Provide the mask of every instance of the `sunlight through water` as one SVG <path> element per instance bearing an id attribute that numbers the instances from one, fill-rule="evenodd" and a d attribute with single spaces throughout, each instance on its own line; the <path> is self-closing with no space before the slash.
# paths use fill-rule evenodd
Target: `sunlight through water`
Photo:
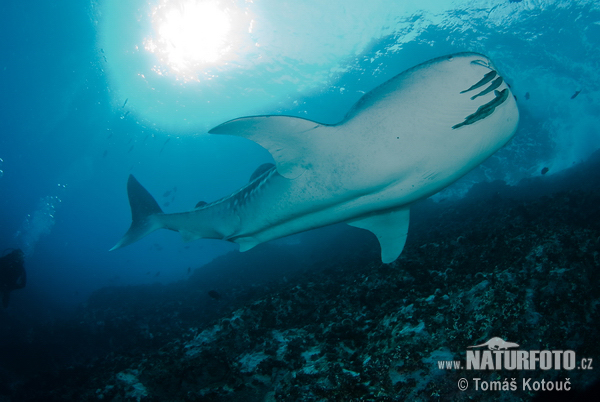
<path id="1" fill-rule="evenodd" d="M 97 14 L 99 55 L 113 96 L 113 109 L 124 119 L 133 119 L 139 124 L 156 127 L 170 132 L 198 134 L 228 120 L 245 115 L 281 113 L 301 105 L 302 99 L 312 93 L 325 90 L 360 63 L 364 51 L 373 45 L 374 40 L 396 32 L 400 15 L 410 16 L 416 6 L 407 7 L 388 2 L 372 4 L 360 1 L 331 1 L 309 0 L 298 2 L 271 0 L 102 0 L 98 5 Z M 348 92 L 349 104 L 361 95 L 361 91 Z"/>
<path id="2" fill-rule="evenodd" d="M 231 22 L 225 10 L 219 8 L 218 2 L 190 0 L 182 2 L 175 2 L 167 0 L 162 0 L 160 4 L 152 9 L 152 23 L 156 37 L 145 38 L 144 45 L 146 50 L 155 54 L 160 62 L 167 65 L 174 72 L 189 79 L 194 79 L 194 72 L 205 64 L 217 62 L 225 52 L 231 49 L 232 45 L 228 40 L 231 27 Z"/>
<path id="3" fill-rule="evenodd" d="M 544 85 L 553 77 L 552 73 L 522 69 L 525 62 L 535 63 L 553 53 L 537 44 L 548 32 L 531 30 L 529 26 L 539 20 L 531 11 L 559 4 L 565 8 L 574 3 L 598 3 L 591 0 L 544 0 L 513 2 L 498 0 L 326 0 L 92 0 L 96 5 L 93 13 L 98 32 L 98 60 L 110 90 L 112 109 L 121 120 L 175 135 L 202 134 L 219 124 L 238 117 L 252 115 L 289 114 L 331 124 L 338 122 L 349 108 L 365 93 L 401 71 L 433 57 L 464 50 L 484 52 L 497 61 L 516 85 L 533 94 L 533 83 L 539 83 L 540 99 L 552 99 L 560 88 L 582 87 L 579 82 L 594 82 L 593 69 L 581 69 L 596 51 L 597 18 L 590 16 L 592 24 L 574 26 L 573 32 L 586 38 L 590 48 L 573 60 L 565 58 L 562 67 L 573 74 L 566 80 L 556 81 L 556 85 Z M 574 100 L 558 107 L 553 127 L 559 132 L 557 149 L 572 149 L 574 153 L 559 164 L 564 168 L 582 155 L 586 140 L 575 146 L 570 139 L 573 113 L 585 113 Z M 499 45 L 506 37 L 531 44 L 532 57 L 526 59 Z M 575 123 L 593 135 L 593 123 L 582 116 Z M 590 92 L 585 90 L 577 99 L 585 99 Z M 556 38 L 571 38 L 565 32 Z M 549 103 L 538 110 L 555 106 Z M 475 38 L 469 32 L 478 32 Z"/>

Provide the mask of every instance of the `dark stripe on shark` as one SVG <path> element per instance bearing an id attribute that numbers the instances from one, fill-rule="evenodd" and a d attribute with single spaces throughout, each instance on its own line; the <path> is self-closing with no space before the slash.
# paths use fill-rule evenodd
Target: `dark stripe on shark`
<path id="1" fill-rule="evenodd" d="M 493 70 L 485 74 L 483 78 L 475 84 L 469 88 L 463 91 L 460 92 L 462 93 L 468 92 L 477 88 L 481 87 L 489 82 L 496 77 L 497 73 L 497 72 Z"/>
<path id="2" fill-rule="evenodd" d="M 502 77 L 498 77 L 484 90 L 481 92 L 471 97 L 471 101 L 480 96 L 481 96 L 485 95 L 493 91 L 499 87 L 503 82 L 503 78 Z"/>
<path id="3" fill-rule="evenodd" d="M 479 107 L 476 112 L 466 117 L 462 123 L 457 124 L 452 127 L 452 129 L 456 129 L 463 126 L 472 124 L 476 122 L 485 118 L 493 113 L 496 107 L 503 103 L 508 97 L 508 88 L 501 91 L 495 91 L 495 98 L 489 102 Z"/>

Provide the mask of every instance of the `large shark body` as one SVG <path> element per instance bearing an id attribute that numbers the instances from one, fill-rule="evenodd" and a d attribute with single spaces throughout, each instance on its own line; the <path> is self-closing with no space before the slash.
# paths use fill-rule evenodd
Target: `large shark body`
<path id="1" fill-rule="evenodd" d="M 235 135 L 247 138 L 266 148 L 275 159 L 275 167 L 268 169 L 242 188 L 229 196 L 184 213 L 165 214 L 147 191 L 131 175 L 127 184 L 132 213 L 131 228 L 113 249 L 123 247 L 160 228 L 179 231 L 185 240 L 204 238 L 222 239 L 238 243 L 242 252 L 263 242 L 304 231 L 340 222 L 371 231 L 380 241 L 382 262 L 391 263 L 401 254 L 407 237 L 410 204 L 434 194 L 463 176 L 507 143 L 516 131 L 519 118 L 517 106 L 509 87 L 486 56 L 474 53 L 460 53 L 431 60 L 403 72 L 363 96 L 339 124 L 329 125 L 290 116 L 258 116 L 235 119 L 213 128 L 209 133 Z"/>

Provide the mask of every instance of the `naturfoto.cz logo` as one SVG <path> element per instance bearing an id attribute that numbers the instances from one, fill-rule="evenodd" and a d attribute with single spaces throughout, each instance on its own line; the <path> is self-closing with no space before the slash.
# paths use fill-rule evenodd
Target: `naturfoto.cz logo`
<path id="1" fill-rule="evenodd" d="M 466 370 L 535 370 L 537 369 L 548 370 L 552 369 L 557 370 L 572 370 L 576 368 L 591 369 L 592 359 L 582 359 L 581 365 L 577 368 L 577 361 L 575 352 L 571 350 L 513 350 L 520 346 L 516 343 L 508 342 L 498 337 L 494 337 L 482 344 L 467 347 L 466 356 Z"/>
<path id="2" fill-rule="evenodd" d="M 466 368 L 460 360 L 444 361 L 437 361 L 439 369 L 454 370 L 462 369 L 471 370 L 534 370 L 538 369 L 547 370 L 592 370 L 593 359 L 589 358 L 582 358 L 578 360 L 574 351 L 570 350 L 523 350 L 517 349 L 520 345 L 513 342 L 506 341 L 498 337 L 494 337 L 483 343 L 466 347 Z M 521 389 L 525 391 L 569 391 L 571 387 L 570 378 L 562 380 L 557 379 L 549 381 L 545 379 L 537 380 L 530 378 L 522 378 Z M 477 377 L 473 377 L 471 385 L 475 391 L 516 391 L 519 386 L 516 378 L 490 381 Z M 463 377 L 458 380 L 458 389 L 465 392 L 470 386 L 468 378 Z"/>

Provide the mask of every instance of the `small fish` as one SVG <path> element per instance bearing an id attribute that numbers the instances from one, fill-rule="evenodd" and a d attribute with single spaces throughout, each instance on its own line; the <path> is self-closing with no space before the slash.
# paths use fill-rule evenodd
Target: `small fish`
<path id="1" fill-rule="evenodd" d="M 208 204 L 206 203 L 208 202 L 203 201 L 199 201 L 196 205 L 195 208 L 200 208 Z"/>
<path id="2" fill-rule="evenodd" d="M 187 271 L 188 276 L 191 272 L 191 267 L 188 267 L 187 270 Z"/>
<path id="3" fill-rule="evenodd" d="M 219 300 L 221 297 L 221 296 L 217 291 L 213 290 L 212 290 L 208 292 L 208 295 L 215 300 Z"/>
<path id="4" fill-rule="evenodd" d="M 491 85 L 481 92 L 471 97 L 471 100 L 474 100 L 476 98 L 487 94 L 498 88 L 502 83 L 503 82 L 503 78 L 501 77 L 497 77 L 491 84 Z"/>
<path id="5" fill-rule="evenodd" d="M 549 168 L 548 167 L 544 167 L 541 171 L 541 174 L 544 175 L 549 171 Z"/>
<path id="6" fill-rule="evenodd" d="M 166 201 L 168 202 L 163 203 L 164 208 L 165 207 L 168 207 L 170 204 L 170 202 Z"/>
<path id="7" fill-rule="evenodd" d="M 103 153 L 102 158 L 105 158 L 107 155 L 108 151 L 106 149 Z"/>
<path id="8" fill-rule="evenodd" d="M 170 189 L 169 191 L 168 189 L 163 195 L 163 197 L 168 197 L 171 193 Z"/>
<path id="9" fill-rule="evenodd" d="M 135 145 L 132 145 L 128 151 L 127 153 L 129 153 L 133 150 Z"/>
<path id="10" fill-rule="evenodd" d="M 485 74 L 483 78 L 475 84 L 469 88 L 460 92 L 463 93 L 468 92 L 472 90 L 476 89 L 486 84 L 496 77 L 497 73 L 497 72 L 493 70 Z"/>
<path id="11" fill-rule="evenodd" d="M 123 118 L 128 116 L 130 112 L 131 111 L 127 111 L 123 116 Z"/>
<path id="12" fill-rule="evenodd" d="M 165 148 L 166 144 L 170 141 L 171 138 L 169 137 L 164 143 L 159 153 L 160 154 L 162 153 Z"/>
<path id="13" fill-rule="evenodd" d="M 128 98 L 125 99 L 127 100 L 125 100 L 123 105 L 122 108 L 124 108 L 128 101 Z"/>
<path id="14" fill-rule="evenodd" d="M 571 97 L 570 99 L 574 99 L 580 94 L 581 90 L 577 90 Z"/>
<path id="15" fill-rule="evenodd" d="M 159 271 L 153 276 L 158 277 L 160 275 L 160 271 Z"/>
<path id="16" fill-rule="evenodd" d="M 495 91 L 495 98 L 491 101 L 479 107 L 476 112 L 466 117 L 463 122 L 453 126 L 452 129 L 455 129 L 463 126 L 472 124 L 490 115 L 494 112 L 495 108 L 501 104 L 507 99 L 508 95 L 508 89 L 504 89 L 503 91 Z"/>
<path id="17" fill-rule="evenodd" d="M 525 94 L 525 99 L 528 100 L 530 99 L 530 94 L 531 93 L 527 92 Z"/>

